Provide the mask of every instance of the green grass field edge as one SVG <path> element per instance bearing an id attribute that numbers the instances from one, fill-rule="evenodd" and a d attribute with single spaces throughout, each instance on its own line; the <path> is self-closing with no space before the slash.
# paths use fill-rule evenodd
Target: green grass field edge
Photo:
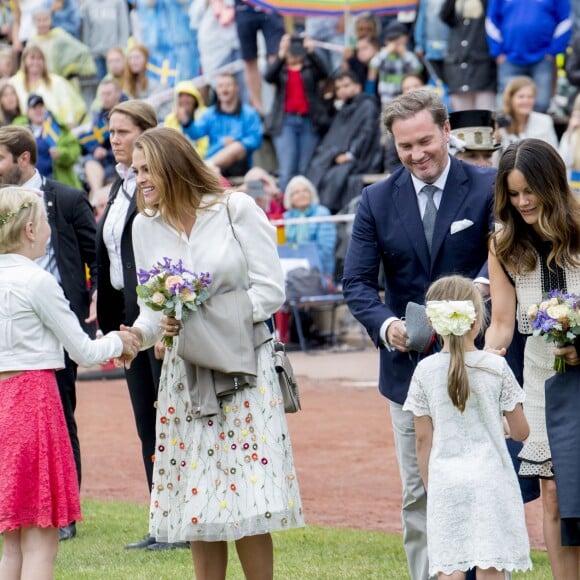
<path id="1" fill-rule="evenodd" d="M 144 506 L 126 503 L 83 500 L 83 521 L 77 525 L 77 538 L 60 543 L 54 579 L 71 580 L 172 580 L 178 578 L 193 578 L 193 569 L 189 550 L 179 549 L 161 552 L 150 552 L 146 550 L 125 550 L 124 546 L 143 537 L 147 532 L 148 509 Z M 399 580 L 408 578 L 407 565 L 401 536 L 374 531 L 333 528 L 309 525 L 304 528 L 275 533 L 273 537 L 275 549 L 275 577 L 281 579 L 318 580 L 364 579 Z M 534 570 L 526 573 L 514 574 L 513 578 L 550 579 L 551 575 L 546 553 L 534 551 L 532 555 Z M 232 544 L 229 553 L 228 579 L 243 580 L 243 575 Z"/>

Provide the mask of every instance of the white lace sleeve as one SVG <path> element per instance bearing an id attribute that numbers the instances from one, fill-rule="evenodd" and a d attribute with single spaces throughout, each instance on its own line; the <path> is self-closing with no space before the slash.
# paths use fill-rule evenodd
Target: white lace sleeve
<path id="1" fill-rule="evenodd" d="M 416 371 L 412 378 L 406 400 L 403 406 L 403 410 L 412 412 L 416 416 L 431 416 L 429 405 L 428 398 L 420 381 Z"/>
<path id="2" fill-rule="evenodd" d="M 502 387 L 500 397 L 500 407 L 502 412 L 507 411 L 513 411 L 517 403 L 523 403 L 525 396 L 524 391 L 519 385 L 507 363 L 504 361 L 502 376 Z"/>

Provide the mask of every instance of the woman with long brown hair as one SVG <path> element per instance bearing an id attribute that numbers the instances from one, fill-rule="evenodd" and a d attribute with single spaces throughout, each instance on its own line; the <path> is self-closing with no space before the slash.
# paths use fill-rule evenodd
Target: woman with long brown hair
<path id="1" fill-rule="evenodd" d="M 499 226 L 491 240 L 489 256 L 490 289 L 493 306 L 491 324 L 486 334 L 486 348 L 504 352 L 511 342 L 515 320 L 520 332 L 527 335 L 524 357 L 524 389 L 526 393 L 525 411 L 531 431 L 520 454 L 520 476 L 540 477 L 544 519 L 544 535 L 554 577 L 561 579 L 578 579 L 580 567 L 580 518 L 561 518 L 547 428 L 545 393 L 545 382 L 554 375 L 554 355 L 562 355 L 570 366 L 580 366 L 578 344 L 555 349 L 539 336 L 533 336 L 527 309 L 542 300 L 543 294 L 553 290 L 580 294 L 580 206 L 568 187 L 565 164 L 552 146 L 538 139 L 525 139 L 508 147 L 500 159 L 495 188 L 495 216 Z"/>
<path id="2" fill-rule="evenodd" d="M 0 81 L 0 126 L 11 125 L 15 118 L 22 116 L 22 112 L 17 94 L 15 88 L 7 81 Z"/>
<path id="3" fill-rule="evenodd" d="M 125 68 L 122 88 L 124 92 L 132 98 L 145 98 L 152 92 L 150 79 L 147 78 L 147 66 L 149 59 L 149 50 L 143 45 L 138 44 L 132 47 L 127 53 L 125 63 Z"/>
<path id="4" fill-rule="evenodd" d="M 171 105 L 173 98 L 173 92 L 169 90 L 169 95 L 166 99 L 163 94 L 168 91 L 161 83 L 151 76 L 147 76 L 147 71 L 150 55 L 149 51 L 146 46 L 138 44 L 132 47 L 127 53 L 123 78 L 122 89 L 130 98 L 141 99 L 145 99 L 150 100 L 156 110 L 159 119 L 164 119 L 171 109 Z M 156 95 L 155 102 L 151 99 L 152 95 Z"/>
<path id="5" fill-rule="evenodd" d="M 192 394 L 189 365 L 178 355 L 181 323 L 140 303 L 140 314 L 133 327 L 148 348 L 164 335 L 174 337 L 176 344 L 165 352 L 157 405 L 157 439 L 149 532 L 161 541 L 190 541 L 196 579 L 226 579 L 227 541 L 234 541 L 246 578 L 273 579 L 273 548 L 270 532 L 304 526 L 302 509 L 284 407 L 272 357 L 272 343 L 266 330 L 266 341 L 254 348 L 258 382 L 255 387 L 241 387 L 221 400 L 219 410 L 211 412 Z M 248 298 L 254 325 L 265 331 L 264 322 L 284 303 L 283 275 L 276 248 L 275 229 L 251 197 L 241 192 L 224 191 L 214 173 L 207 168 L 186 137 L 174 129 L 163 127 L 147 131 L 134 142 L 133 165 L 137 174 L 138 202 L 142 212 L 134 221 L 133 240 L 137 270 L 149 270 L 157 263 L 169 259 L 196 273 L 210 272 L 209 300 L 238 289 Z M 209 382 L 198 381 L 200 389 L 213 389 Z M 230 330 L 222 327 L 215 332 L 233 332 L 234 322 Z"/>

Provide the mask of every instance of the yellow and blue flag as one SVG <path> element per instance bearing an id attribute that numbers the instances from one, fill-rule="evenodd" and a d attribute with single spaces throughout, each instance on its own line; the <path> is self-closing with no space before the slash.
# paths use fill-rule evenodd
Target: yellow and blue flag
<path id="1" fill-rule="evenodd" d="M 160 83 L 164 87 L 170 88 L 175 86 L 179 76 L 179 71 L 177 67 L 177 59 L 172 55 L 162 59 L 151 56 L 147 65 L 147 77 Z"/>
<path id="2" fill-rule="evenodd" d="M 49 147 L 56 147 L 61 134 L 61 130 L 60 126 L 54 117 L 49 113 L 48 113 L 43 124 L 41 137 L 49 143 Z"/>
<path id="3" fill-rule="evenodd" d="M 78 141 L 81 146 L 88 149 L 93 149 L 98 146 L 102 146 L 109 137 L 109 128 L 108 123 L 105 122 L 101 125 L 92 125 L 88 131 L 81 133 L 78 137 Z"/>
<path id="4" fill-rule="evenodd" d="M 580 171 L 576 170 L 569 170 L 568 175 L 568 181 L 570 186 L 574 193 L 578 196 L 580 195 Z"/>

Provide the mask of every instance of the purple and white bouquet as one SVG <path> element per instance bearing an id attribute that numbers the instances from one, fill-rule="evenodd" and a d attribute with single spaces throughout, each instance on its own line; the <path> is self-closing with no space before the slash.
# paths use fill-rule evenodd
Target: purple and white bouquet
<path id="1" fill-rule="evenodd" d="M 199 305 L 209 297 L 208 289 L 212 282 L 211 275 L 207 272 L 195 273 L 185 269 L 181 259 L 175 265 L 170 258 L 165 257 L 163 262 L 157 262 L 149 272 L 142 269 L 137 273 L 139 284 L 137 288 L 137 295 L 144 300 L 146 305 L 155 311 L 162 311 L 166 316 L 170 316 L 180 320 L 184 319 L 190 311 L 195 311 Z M 163 338 L 163 343 L 168 347 L 173 346 L 173 337 L 167 336 Z"/>
<path id="2" fill-rule="evenodd" d="M 544 300 L 537 304 L 531 306 L 528 310 L 527 314 L 534 332 L 534 336 L 542 336 L 547 342 L 553 342 L 559 347 L 571 345 L 580 334 L 580 295 L 563 293 L 557 289 L 544 294 Z M 559 355 L 555 357 L 554 368 L 557 372 L 566 372 L 565 358 Z"/>

